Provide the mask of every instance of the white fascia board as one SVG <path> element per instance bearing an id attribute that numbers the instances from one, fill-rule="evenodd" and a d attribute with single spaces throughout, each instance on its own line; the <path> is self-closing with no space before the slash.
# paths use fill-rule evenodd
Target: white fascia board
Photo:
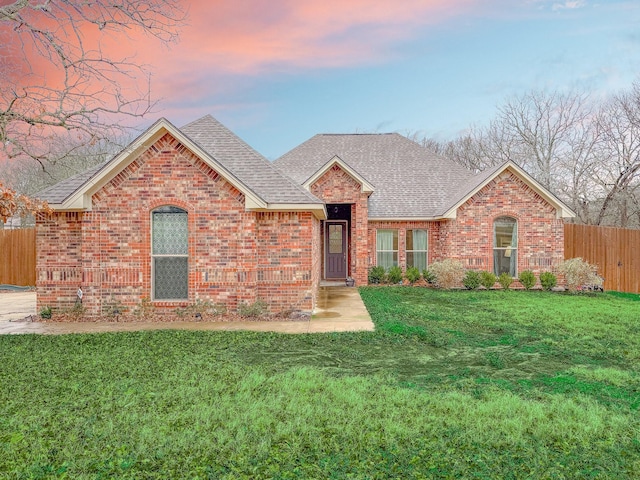
<path id="1" fill-rule="evenodd" d="M 205 151 L 187 137 L 178 129 L 165 119 L 161 118 L 108 163 L 108 164 L 61 205 L 61 210 L 77 209 L 84 210 L 91 210 L 91 196 L 105 185 L 129 164 L 137 156 L 143 152 L 168 132 L 194 154 L 200 158 L 245 196 L 245 208 L 267 208 L 267 203 L 244 184 Z"/>
<path id="2" fill-rule="evenodd" d="M 331 160 L 324 165 L 318 170 L 308 179 L 301 185 L 309 191 L 312 184 L 316 181 L 330 169 L 335 165 L 337 165 L 361 185 L 361 192 L 370 194 L 374 192 L 375 188 L 363 177 L 357 172 L 350 167 L 338 156 L 334 156 Z"/>
<path id="3" fill-rule="evenodd" d="M 368 218 L 368 222 L 422 222 L 439 221 L 447 217 L 438 216 L 436 217 L 372 217 Z"/>

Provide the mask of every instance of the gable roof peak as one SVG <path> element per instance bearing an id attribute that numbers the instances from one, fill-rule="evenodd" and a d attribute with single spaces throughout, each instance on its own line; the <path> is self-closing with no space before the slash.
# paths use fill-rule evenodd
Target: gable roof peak
<path id="1" fill-rule="evenodd" d="M 160 118 L 128 146 L 107 162 L 62 182 L 40 193 L 38 197 L 47 201 L 59 210 L 76 210 L 91 209 L 91 195 L 116 175 L 164 134 L 168 133 L 182 143 L 193 153 L 214 169 L 224 178 L 245 195 L 247 208 L 273 209 L 277 208 L 286 209 L 290 206 L 306 211 L 312 211 L 321 217 L 325 215 L 323 202 L 281 173 L 265 158 L 248 145 L 236 135 L 210 115 L 206 115 L 179 129 L 164 118 Z"/>

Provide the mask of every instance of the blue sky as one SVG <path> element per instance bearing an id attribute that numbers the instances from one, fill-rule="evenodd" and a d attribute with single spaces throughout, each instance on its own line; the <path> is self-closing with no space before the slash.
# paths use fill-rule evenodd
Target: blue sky
<path id="1" fill-rule="evenodd" d="M 452 139 L 473 124 L 483 125 L 495 114 L 497 106 L 508 97 L 536 89 L 585 90 L 597 98 L 628 88 L 640 77 L 640 1 L 453 0 L 408 0 L 404 2 L 349 0 L 294 2 L 290 0 L 219 2 L 190 1 L 190 25 L 183 29 L 181 42 L 159 56 L 147 59 L 155 71 L 152 87 L 162 99 L 157 112 L 179 126 L 209 112 L 264 155 L 272 160 L 317 133 L 384 132 L 419 133 L 442 140 Z"/>

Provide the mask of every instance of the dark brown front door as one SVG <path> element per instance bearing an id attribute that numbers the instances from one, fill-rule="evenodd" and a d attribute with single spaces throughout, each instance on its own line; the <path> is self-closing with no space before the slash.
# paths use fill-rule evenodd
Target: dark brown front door
<path id="1" fill-rule="evenodd" d="M 326 258 L 325 265 L 326 265 L 325 274 L 325 279 L 344 279 L 347 275 L 347 235 L 346 222 L 331 222 L 327 221 L 325 232 L 325 254 Z"/>

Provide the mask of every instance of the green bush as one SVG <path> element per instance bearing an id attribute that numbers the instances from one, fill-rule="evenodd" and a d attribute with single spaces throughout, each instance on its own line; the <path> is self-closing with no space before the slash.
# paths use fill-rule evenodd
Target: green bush
<path id="1" fill-rule="evenodd" d="M 466 270 L 461 261 L 450 259 L 446 259 L 444 260 L 435 262 L 431 265 L 430 270 L 435 277 L 435 282 L 440 288 L 449 289 L 460 286 L 465 276 Z"/>
<path id="2" fill-rule="evenodd" d="M 531 289 L 535 284 L 536 282 L 536 278 L 534 274 L 531 270 L 525 270 L 519 273 L 519 280 L 523 287 L 527 290 Z"/>
<path id="3" fill-rule="evenodd" d="M 254 303 L 248 304 L 243 302 L 238 305 L 238 313 L 241 317 L 246 318 L 258 318 L 264 316 L 267 312 L 267 304 L 263 300 L 258 299 Z"/>
<path id="4" fill-rule="evenodd" d="M 379 284 L 385 282 L 386 273 L 385 268 L 381 266 L 374 266 L 369 269 L 368 276 L 368 284 Z"/>
<path id="5" fill-rule="evenodd" d="M 540 282 L 543 289 L 549 291 L 557 285 L 557 277 L 551 272 L 546 271 L 540 274 Z"/>
<path id="6" fill-rule="evenodd" d="M 400 267 L 398 266 L 394 266 L 390 268 L 387 276 L 389 283 L 393 284 L 397 284 L 401 282 L 403 277 L 402 271 Z"/>
<path id="7" fill-rule="evenodd" d="M 481 284 L 481 280 L 480 273 L 476 271 L 472 270 L 468 270 L 463 280 L 463 284 L 466 289 L 470 290 L 474 290 L 478 288 Z"/>
<path id="8" fill-rule="evenodd" d="M 487 271 L 483 271 L 481 272 L 480 273 L 480 281 L 481 285 L 485 287 L 487 289 L 492 289 L 495 284 L 497 280 L 497 279 L 496 275 L 491 272 Z"/>
<path id="9" fill-rule="evenodd" d="M 513 277 L 508 273 L 504 272 L 498 277 L 498 281 L 504 290 L 508 290 L 513 281 Z"/>
<path id="10" fill-rule="evenodd" d="M 43 306 L 40 310 L 39 314 L 41 318 L 46 319 L 51 319 L 52 315 L 52 308 L 49 306 Z"/>
<path id="11" fill-rule="evenodd" d="M 434 284 L 436 279 L 434 274 L 428 269 L 425 269 L 423 272 L 423 277 L 427 283 L 432 284 Z"/>
<path id="12" fill-rule="evenodd" d="M 574 292 L 586 286 L 590 289 L 602 287 L 603 282 L 602 278 L 597 275 L 597 266 L 591 264 L 579 257 L 566 260 L 559 265 L 558 272 L 564 276 L 567 287 L 570 291 Z"/>
<path id="13" fill-rule="evenodd" d="M 418 268 L 414 267 L 408 267 L 406 271 L 405 276 L 408 281 L 413 284 L 414 283 L 419 280 L 420 276 L 420 272 Z"/>

